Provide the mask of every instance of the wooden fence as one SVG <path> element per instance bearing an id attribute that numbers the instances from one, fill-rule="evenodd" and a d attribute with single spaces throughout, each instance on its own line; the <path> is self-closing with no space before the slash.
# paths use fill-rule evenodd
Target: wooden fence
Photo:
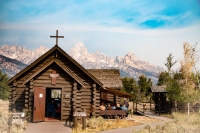
<path id="1" fill-rule="evenodd" d="M 133 102 L 133 107 L 132 105 L 133 111 L 135 114 L 136 112 L 141 114 L 144 115 L 146 114 L 144 113 L 148 111 L 149 112 L 154 112 L 155 111 L 155 107 L 154 103 L 150 102 L 144 102 L 140 103 L 138 102 Z"/>

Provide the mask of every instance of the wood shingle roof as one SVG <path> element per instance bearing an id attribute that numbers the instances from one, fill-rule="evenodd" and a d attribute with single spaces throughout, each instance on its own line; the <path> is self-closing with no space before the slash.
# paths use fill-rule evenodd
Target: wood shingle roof
<path id="1" fill-rule="evenodd" d="M 106 87 L 118 89 L 123 87 L 122 82 L 120 78 L 120 73 L 118 69 L 87 69 L 89 73 L 90 73 L 95 77 L 102 83 L 103 83 L 103 87 Z"/>

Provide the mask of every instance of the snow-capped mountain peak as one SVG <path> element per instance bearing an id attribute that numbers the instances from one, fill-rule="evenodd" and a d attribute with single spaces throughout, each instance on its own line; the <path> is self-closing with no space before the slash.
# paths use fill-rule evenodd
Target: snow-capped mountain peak
<path id="1" fill-rule="evenodd" d="M 34 50 L 28 50 L 24 47 L 17 46 L 13 45 L 15 46 L 10 46 L 6 44 L 0 47 L 0 55 L 3 55 L 9 58 L 14 59 L 15 59 L 22 62 L 26 64 L 30 64 L 31 63 L 40 56 L 49 50 L 48 48 L 44 46 L 40 46 L 40 47 Z"/>
<path id="2" fill-rule="evenodd" d="M 152 78 L 156 83 L 157 78 L 159 73 L 164 70 L 162 67 L 156 66 L 144 61 L 139 60 L 136 55 L 132 52 L 128 52 L 125 56 L 117 56 L 114 58 L 107 56 L 103 53 L 99 51 L 95 52 L 90 54 L 87 49 L 83 44 L 84 43 L 78 42 L 69 52 L 69 54 L 76 60 L 84 67 L 88 69 L 102 69 L 115 68 L 120 69 L 122 76 L 129 76 L 133 77 L 137 79 L 139 76 L 143 74 L 150 78 Z"/>

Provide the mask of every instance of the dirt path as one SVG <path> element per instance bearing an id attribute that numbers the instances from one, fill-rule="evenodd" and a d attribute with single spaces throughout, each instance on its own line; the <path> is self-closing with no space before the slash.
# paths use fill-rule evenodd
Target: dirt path
<path id="1" fill-rule="evenodd" d="M 145 116 L 152 118 L 154 118 L 158 120 L 159 121 L 154 121 L 150 123 L 150 122 L 145 123 L 137 126 L 133 126 L 125 128 L 115 129 L 103 131 L 101 132 L 97 132 L 100 133 L 132 133 L 133 130 L 139 130 L 143 129 L 146 125 L 151 125 L 149 126 L 155 127 L 157 125 L 163 125 L 167 122 L 172 122 L 175 120 L 166 117 L 160 116 L 150 113 L 147 112 Z M 133 119 L 133 120 L 136 118 L 126 118 L 129 119 Z"/>
<path id="2" fill-rule="evenodd" d="M 70 127 L 66 126 L 65 127 L 65 122 L 40 122 L 38 123 L 28 123 L 28 127 L 27 127 L 28 129 L 24 132 L 27 133 L 72 133 L 72 129 Z"/>

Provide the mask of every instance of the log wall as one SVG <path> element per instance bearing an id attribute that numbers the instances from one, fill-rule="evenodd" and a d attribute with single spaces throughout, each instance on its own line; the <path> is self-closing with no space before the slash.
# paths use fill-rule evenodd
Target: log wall
<path id="1" fill-rule="evenodd" d="M 34 102 L 34 87 L 46 87 L 46 89 L 51 88 L 62 88 L 61 109 L 61 119 L 66 120 L 70 118 L 73 114 L 74 108 L 78 111 L 83 111 L 81 110 L 86 108 L 87 116 L 99 116 L 100 96 L 100 87 L 88 74 L 84 72 L 86 70 L 81 67 L 76 65 L 76 61 L 66 58 L 62 53 L 56 50 L 51 53 L 44 59 L 43 59 L 37 64 L 32 63 L 32 68 L 24 73 L 19 77 L 17 77 L 15 81 L 10 84 L 11 89 L 9 99 L 9 109 L 14 112 L 18 111 L 27 110 L 33 110 Z M 51 78 L 48 76 L 55 70 L 59 76 L 56 80 L 56 85 L 51 85 Z M 107 101 L 111 101 L 116 103 L 120 101 L 119 97 L 112 94 L 108 94 Z M 32 112 L 31 116 L 32 118 Z"/>
<path id="2" fill-rule="evenodd" d="M 18 78 L 12 83 L 11 88 L 9 100 L 10 100 L 9 109 L 13 111 L 32 110 L 33 112 L 34 100 L 34 87 L 42 87 L 51 88 L 53 87 L 58 88 L 62 88 L 61 112 L 61 119 L 66 120 L 73 115 L 73 110 L 76 108 L 78 112 L 85 108 L 88 116 L 96 116 L 99 114 L 100 98 L 100 86 L 95 84 L 92 79 L 79 68 L 63 56 L 58 53 L 58 58 L 57 58 L 64 67 L 70 70 L 70 71 L 84 82 L 84 87 L 78 83 L 66 72 L 55 63 L 53 63 L 39 73 L 36 72 L 44 68 L 46 64 L 54 58 L 53 54 L 46 59 L 41 61 L 39 65 L 35 65 L 32 69 L 28 71 Z M 48 76 L 55 70 L 59 76 L 56 80 L 56 85 L 51 85 L 51 78 Z M 29 80 L 26 84 L 22 85 L 26 80 L 30 78 L 34 73 L 36 76 Z M 31 118 L 34 113 L 31 114 Z"/>

